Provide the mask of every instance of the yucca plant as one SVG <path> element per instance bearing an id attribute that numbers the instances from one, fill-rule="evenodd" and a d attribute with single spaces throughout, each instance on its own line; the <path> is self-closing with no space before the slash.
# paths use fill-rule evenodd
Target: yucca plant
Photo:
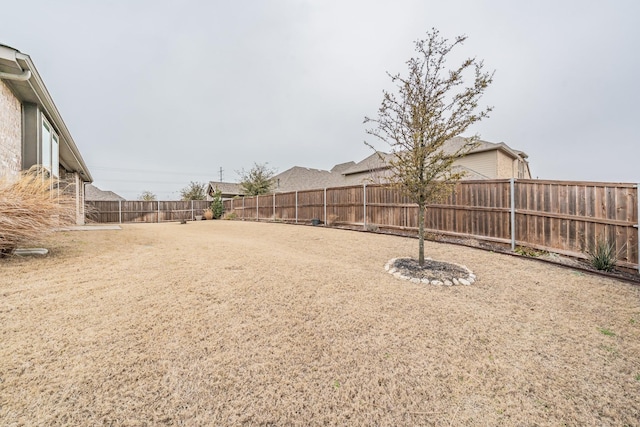
<path id="1" fill-rule="evenodd" d="M 598 238 L 595 244 L 587 253 L 590 263 L 598 270 L 610 272 L 614 269 L 617 259 L 617 254 L 613 243 L 609 243 L 604 239 Z"/>
<path id="2" fill-rule="evenodd" d="M 0 179 L 0 257 L 11 253 L 20 245 L 32 242 L 37 242 L 44 235 L 56 229 L 75 223 L 75 199 L 56 188 L 52 191 L 52 181 L 34 168 L 15 178 L 4 177 Z"/>

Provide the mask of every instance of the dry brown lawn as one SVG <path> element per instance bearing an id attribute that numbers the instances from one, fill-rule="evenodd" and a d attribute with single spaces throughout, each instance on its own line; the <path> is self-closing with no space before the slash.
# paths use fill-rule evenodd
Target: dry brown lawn
<path id="1" fill-rule="evenodd" d="M 382 267 L 391 258 L 416 254 L 416 239 L 315 227 L 227 221 L 210 221 L 185 224 L 124 225 L 121 231 L 55 232 L 46 244 L 53 252 L 46 258 L 12 258 L 0 260 L 0 425 L 438 425 L 638 425 L 640 421 L 640 287 L 530 260 L 465 247 L 426 242 L 428 256 L 465 265 L 476 273 L 480 281 L 469 287 L 440 287 L 414 284 L 391 277 Z"/>

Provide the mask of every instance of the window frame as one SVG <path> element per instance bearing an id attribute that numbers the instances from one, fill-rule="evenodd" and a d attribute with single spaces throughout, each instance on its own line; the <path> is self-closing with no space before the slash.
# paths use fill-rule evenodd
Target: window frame
<path id="1" fill-rule="evenodd" d="M 40 163 L 43 168 L 47 170 L 52 177 L 59 178 L 60 173 L 59 166 L 59 149 L 60 137 L 51 124 L 43 114 L 42 116 L 41 137 L 40 146 L 41 154 Z"/>

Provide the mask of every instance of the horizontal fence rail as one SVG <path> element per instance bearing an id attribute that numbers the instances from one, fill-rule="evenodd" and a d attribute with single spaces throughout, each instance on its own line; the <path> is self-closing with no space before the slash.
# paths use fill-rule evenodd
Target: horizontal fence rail
<path id="1" fill-rule="evenodd" d="M 427 232 L 504 244 L 512 247 L 523 246 L 581 258 L 601 239 L 612 245 L 620 266 L 639 269 L 638 215 L 639 205 L 637 184 L 535 180 L 483 180 L 479 181 L 461 181 L 447 199 L 427 207 L 425 221 Z M 267 220 L 308 224 L 320 223 L 394 232 L 404 234 L 416 234 L 418 227 L 418 207 L 396 189 L 381 185 L 362 185 L 356 186 L 301 191 L 240 198 L 224 201 L 225 215 L 244 220 Z"/>

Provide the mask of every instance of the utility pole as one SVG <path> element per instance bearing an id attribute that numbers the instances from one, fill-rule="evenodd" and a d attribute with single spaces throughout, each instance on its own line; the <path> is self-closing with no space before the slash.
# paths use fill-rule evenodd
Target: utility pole
<path id="1" fill-rule="evenodd" d="M 219 170 L 220 177 L 219 182 L 222 182 L 223 180 L 223 169 L 221 166 Z"/>

